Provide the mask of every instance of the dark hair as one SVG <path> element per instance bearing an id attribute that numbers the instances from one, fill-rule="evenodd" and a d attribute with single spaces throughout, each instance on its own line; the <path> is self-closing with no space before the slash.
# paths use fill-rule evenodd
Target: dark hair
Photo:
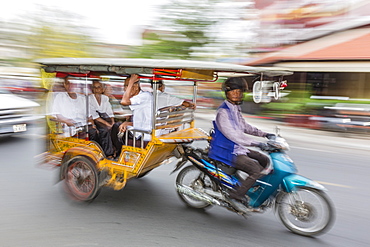
<path id="1" fill-rule="evenodd" d="M 140 83 L 140 78 L 139 80 L 133 83 L 133 86 L 135 84 L 139 84 L 140 86 L 139 81 Z M 131 78 L 131 74 L 127 76 L 125 80 L 126 83 L 126 79 L 127 80 Z"/>

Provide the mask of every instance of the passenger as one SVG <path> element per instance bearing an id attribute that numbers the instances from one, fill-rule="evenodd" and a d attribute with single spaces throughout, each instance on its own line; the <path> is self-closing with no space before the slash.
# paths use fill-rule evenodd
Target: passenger
<path id="1" fill-rule="evenodd" d="M 99 81 L 93 81 L 92 86 L 92 90 L 93 94 L 89 95 L 89 108 L 91 116 L 97 128 L 99 136 L 99 142 L 98 142 L 101 146 L 104 152 L 108 158 L 112 158 L 114 154 L 114 150 L 111 138 L 111 129 L 114 124 L 114 116 L 113 112 L 112 107 L 109 101 L 109 97 L 103 94 L 103 84 Z"/>
<path id="2" fill-rule="evenodd" d="M 194 109 L 195 109 L 195 105 L 194 104 L 164 92 L 165 90 L 165 86 L 162 80 L 158 80 L 160 81 L 157 81 L 158 88 L 157 89 L 157 109 L 163 109 L 167 107 L 172 111 L 183 110 L 187 108 Z M 173 131 L 178 130 L 178 128 L 166 128 L 158 130 L 157 129 L 156 136 L 160 136 L 166 134 L 167 134 Z M 151 81 L 152 89 L 155 82 Z"/>
<path id="3" fill-rule="evenodd" d="M 124 133 L 128 136 L 131 141 L 136 140 L 135 146 L 140 146 L 140 141 L 137 140 L 143 139 L 146 143 L 151 140 L 151 135 L 145 133 L 143 137 L 141 133 L 136 133 L 135 138 L 130 131 L 128 131 L 129 126 L 134 126 L 132 128 L 146 131 L 150 131 L 152 128 L 152 100 L 153 98 L 151 93 L 146 91 L 145 92 L 140 89 L 139 80 L 139 75 L 133 74 L 126 79 L 124 86 L 125 91 L 121 101 L 121 104 L 125 106 L 129 106 L 133 113 L 132 121 L 118 122 L 114 124 L 112 131 L 112 137 L 113 143 L 116 148 L 118 157 L 121 150 L 123 144 L 125 140 L 125 135 L 121 138 L 117 138 L 117 133 Z"/>
<path id="4" fill-rule="evenodd" d="M 171 106 L 183 106 L 184 108 L 188 108 L 195 109 L 195 105 L 194 104 L 171 95 L 167 93 L 165 93 L 165 85 L 164 85 L 162 80 L 161 80 L 157 82 L 158 86 L 157 92 L 158 96 L 158 103 L 157 108 L 160 109 L 164 107 Z M 151 82 L 153 88 L 153 83 L 155 82 Z"/>
<path id="5" fill-rule="evenodd" d="M 111 104 L 113 111 L 114 114 L 119 116 L 119 115 L 123 116 L 132 115 L 132 113 L 128 106 L 123 106 L 121 105 L 119 100 L 113 95 L 113 89 L 111 85 L 107 84 L 103 84 L 103 94 L 109 97 L 109 103 Z"/>
<path id="6" fill-rule="evenodd" d="M 232 202 L 236 200 L 247 206 L 248 201 L 246 193 L 261 175 L 261 171 L 268 165 L 269 158 L 260 152 L 249 149 L 248 146 L 257 146 L 262 147 L 268 144 L 255 141 L 246 134 L 262 137 L 271 138 L 276 135 L 264 132 L 246 122 L 241 113 L 240 105 L 242 102 L 243 93 L 246 88 L 246 84 L 242 78 L 230 78 L 224 82 L 223 89 L 226 95 L 226 99 L 217 110 L 216 118 L 214 122 L 214 133 L 210 145 L 209 157 L 213 159 L 218 160 L 239 170 L 246 172 L 249 176 L 241 182 L 241 185 L 228 194 Z"/>
<path id="7" fill-rule="evenodd" d="M 99 81 L 93 81 L 92 86 L 92 90 L 93 94 L 89 95 L 89 103 L 92 117 L 97 127 L 101 126 L 109 129 L 113 126 L 114 122 L 114 116 L 113 112 L 112 107 L 109 101 L 109 97 L 103 94 L 103 84 Z"/>
<path id="8" fill-rule="evenodd" d="M 65 92 L 59 92 L 55 97 L 53 102 L 51 115 L 53 116 L 56 121 L 62 123 L 63 133 L 64 137 L 74 137 L 85 138 L 86 129 L 81 131 L 81 127 L 82 128 L 88 124 L 88 129 L 89 139 L 96 141 L 98 140 L 97 131 L 93 123 L 92 119 L 87 119 L 86 100 L 85 96 L 75 93 L 72 88 L 71 84 L 69 80 L 69 76 L 64 78 L 63 85 Z"/>

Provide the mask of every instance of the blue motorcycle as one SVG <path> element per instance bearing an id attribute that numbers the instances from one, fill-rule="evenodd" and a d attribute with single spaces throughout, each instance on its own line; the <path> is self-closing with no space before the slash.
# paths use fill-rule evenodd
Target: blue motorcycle
<path id="1" fill-rule="evenodd" d="M 262 213 L 269 208 L 273 208 L 284 225 L 294 233 L 306 236 L 312 236 L 321 234 L 329 230 L 333 223 L 335 215 L 333 204 L 325 192 L 326 188 L 314 181 L 297 174 L 297 168 L 285 151 L 290 149 L 286 141 L 278 135 L 275 140 L 270 140 L 264 152 L 268 153 L 271 161 L 268 167 L 263 171 L 264 175 L 258 180 L 247 193 L 248 199 L 248 205 L 239 204 L 229 200 L 228 193 L 240 184 L 240 179 L 248 175 L 219 161 L 213 160 L 208 157 L 208 148 L 204 149 L 194 148 L 189 145 L 179 145 L 177 151 L 177 157 L 182 158 L 175 167 L 174 171 L 181 169 L 176 179 L 176 187 L 178 195 L 184 203 L 193 208 L 203 209 L 215 205 L 223 207 L 245 217 L 256 212 Z M 190 161 L 191 165 L 181 168 Z"/>

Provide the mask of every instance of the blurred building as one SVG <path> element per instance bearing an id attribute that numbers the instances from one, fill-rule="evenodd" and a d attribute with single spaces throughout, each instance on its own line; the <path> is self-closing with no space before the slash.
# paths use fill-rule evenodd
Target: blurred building
<path id="1" fill-rule="evenodd" d="M 279 1 L 256 0 L 256 8 L 260 8 L 261 33 L 258 35 L 261 40 L 258 47 L 254 47 L 251 51 L 257 59 L 242 64 L 253 66 L 275 66 L 288 68 L 296 73 L 290 82 L 299 83 L 301 89 L 311 90 L 313 95 L 324 96 L 336 96 L 359 99 L 370 99 L 370 15 L 370 2 L 361 0 L 355 1 L 333 1 L 329 0 L 317 2 L 313 1 L 292 1 Z"/>

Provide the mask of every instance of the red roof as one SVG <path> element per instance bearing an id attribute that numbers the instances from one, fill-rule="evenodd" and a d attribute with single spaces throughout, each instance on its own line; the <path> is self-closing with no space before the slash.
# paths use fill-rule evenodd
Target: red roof
<path id="1" fill-rule="evenodd" d="M 302 56 L 296 58 L 304 60 L 309 59 L 309 60 L 313 59 L 317 59 L 324 60 L 324 59 L 331 60 L 360 60 L 364 59 L 366 60 L 370 59 L 370 32 L 360 37 L 352 39 L 352 40 L 320 49 L 310 53 L 308 53 Z"/>
<path id="2" fill-rule="evenodd" d="M 258 59 L 249 62 L 244 64 L 249 66 L 256 65 L 270 64 L 282 61 L 311 60 L 370 60 L 370 28 L 362 28 L 360 29 L 349 30 L 342 32 L 340 32 L 320 38 L 295 45 L 291 46 L 280 51 L 271 53 Z"/>

